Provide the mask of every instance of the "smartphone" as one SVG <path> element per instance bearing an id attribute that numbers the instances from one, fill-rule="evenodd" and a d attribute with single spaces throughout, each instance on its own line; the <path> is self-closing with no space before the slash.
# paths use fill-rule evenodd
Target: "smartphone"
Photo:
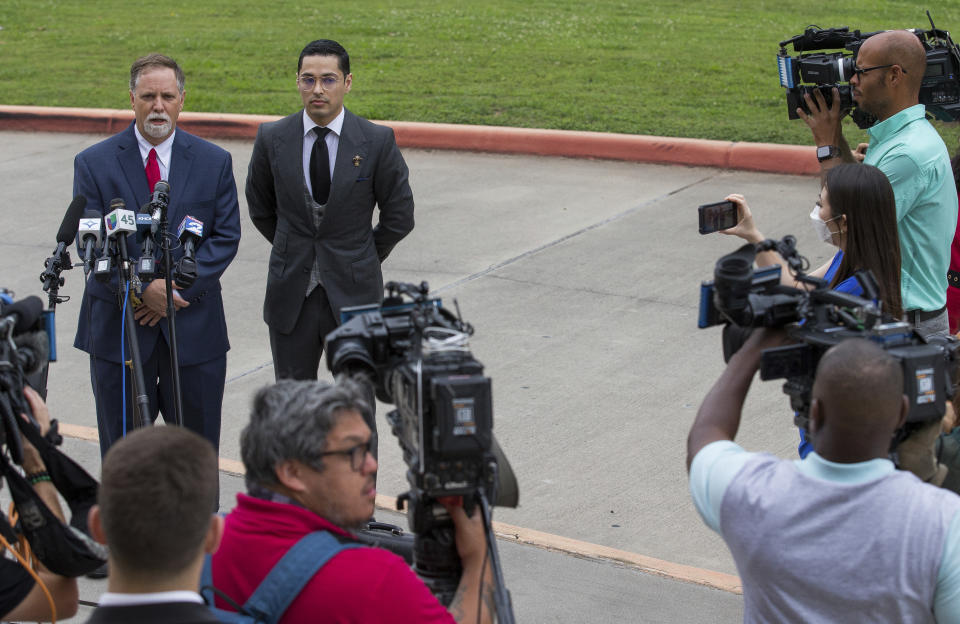
<path id="1" fill-rule="evenodd" d="M 737 225 L 738 221 L 738 214 L 737 205 L 731 201 L 723 201 L 699 206 L 698 210 L 699 218 L 699 231 L 701 235 L 723 230 L 728 229 Z"/>

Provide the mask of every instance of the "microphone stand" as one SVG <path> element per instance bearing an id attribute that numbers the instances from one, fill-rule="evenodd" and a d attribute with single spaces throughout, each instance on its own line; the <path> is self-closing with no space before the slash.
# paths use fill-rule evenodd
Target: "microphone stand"
<path id="1" fill-rule="evenodd" d="M 59 296 L 59 287 L 64 284 L 64 279 L 61 275 L 61 271 L 73 268 L 69 252 L 65 242 L 59 242 L 52 256 L 46 259 L 44 271 L 40 274 L 40 280 L 43 284 L 43 290 L 48 293 L 48 314 L 45 314 L 45 322 L 47 324 L 48 336 L 56 337 L 55 324 L 55 308 L 58 303 L 62 303 L 69 300 L 69 296 L 65 297 Z M 31 381 L 36 381 L 36 388 L 42 398 L 46 400 L 49 366 L 44 366 L 38 378 Z M 48 361 L 56 361 L 56 346 L 55 341 L 51 340 Z"/>
<path id="2" fill-rule="evenodd" d="M 131 265 L 127 251 L 127 245 L 126 234 L 119 234 L 117 238 L 117 253 L 121 261 L 117 262 L 118 283 L 125 293 L 125 300 L 123 304 L 125 319 L 125 333 L 130 349 L 130 357 L 132 373 L 132 391 L 134 406 L 133 422 L 134 428 L 140 428 L 146 425 L 149 412 L 149 401 L 145 391 L 146 385 L 143 373 L 142 362 L 133 311 L 128 301 L 130 284 L 133 280 Z"/>
<path id="3" fill-rule="evenodd" d="M 175 315 L 176 313 L 173 296 L 172 274 L 173 270 L 170 242 L 168 234 L 168 209 L 166 203 L 160 205 L 159 235 L 161 239 L 159 243 L 163 253 L 167 308 L 167 325 L 169 340 L 169 355 L 171 364 L 172 386 L 174 401 L 174 407 L 175 423 L 179 426 L 183 426 L 181 389 Z"/>

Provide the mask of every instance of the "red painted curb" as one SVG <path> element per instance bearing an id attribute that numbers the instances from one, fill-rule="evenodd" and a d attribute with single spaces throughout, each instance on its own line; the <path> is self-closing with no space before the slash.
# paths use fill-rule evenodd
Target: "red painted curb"
<path id="1" fill-rule="evenodd" d="M 394 129 L 400 147 L 461 150 L 620 160 L 638 162 L 676 164 L 802 175 L 818 174 L 820 170 L 813 147 L 589 132 L 413 122 L 380 121 Z M 0 105 L 0 130 L 71 132 L 110 134 L 120 131 L 134 118 L 131 110 L 14 106 Z M 190 132 L 208 138 L 253 140 L 261 123 L 276 120 L 280 116 L 184 112 L 177 122 Z"/>

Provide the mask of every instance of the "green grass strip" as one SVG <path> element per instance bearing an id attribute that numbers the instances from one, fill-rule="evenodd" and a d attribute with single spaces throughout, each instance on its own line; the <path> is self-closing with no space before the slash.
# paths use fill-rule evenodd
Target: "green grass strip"
<path id="1" fill-rule="evenodd" d="M 811 144 L 810 133 L 801 121 L 788 121 L 775 61 L 779 41 L 801 32 L 807 25 L 848 26 L 866 31 L 888 28 L 929 27 L 923 9 L 930 8 L 939 27 L 960 33 L 960 6 L 955 2 L 923 3 L 885 0 L 810 3 L 720 0 L 694 2 L 583 0 L 451 2 L 418 0 L 336 2 L 209 0 L 169 0 L 159 3 L 119 1 L 2 0 L 0 8 L 0 104 L 127 108 L 127 71 L 134 57 L 157 50 L 177 58 L 187 73 L 187 109 L 195 111 L 286 114 L 301 106 L 294 81 L 298 51 L 310 40 L 323 37 L 339 40 L 351 53 L 355 85 L 346 103 L 355 113 L 377 119 L 568 129 L 743 141 Z M 938 125 L 953 152 L 959 133 L 955 125 Z M 866 136 L 848 122 L 852 144 Z"/>

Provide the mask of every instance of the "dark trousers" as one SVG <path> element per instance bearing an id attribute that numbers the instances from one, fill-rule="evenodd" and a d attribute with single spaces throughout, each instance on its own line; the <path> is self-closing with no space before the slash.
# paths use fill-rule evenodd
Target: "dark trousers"
<path id="1" fill-rule="evenodd" d="M 318 379 L 318 369 L 323 351 L 325 336 L 338 326 L 324 288 L 319 285 L 306 297 L 294 327 L 289 334 L 283 334 L 270 327 L 269 332 L 271 349 L 276 379 L 314 380 Z"/>
<path id="2" fill-rule="evenodd" d="M 212 360 L 194 365 L 180 367 L 180 378 L 184 426 L 208 439 L 218 452 L 219 447 L 221 412 L 226 372 L 226 354 Z M 90 361 L 91 378 L 96 404 L 101 456 L 105 455 L 110 446 L 123 436 L 123 384 L 126 383 L 126 433 L 133 431 L 133 400 L 130 381 L 131 373 L 129 367 L 91 356 Z M 175 410 L 168 344 L 162 335 L 149 357 L 144 357 L 143 370 L 150 413 L 146 415 L 152 424 L 160 413 L 168 425 L 175 425 Z"/>
<path id="3" fill-rule="evenodd" d="M 276 379 L 317 380 L 320 362 L 324 347 L 324 338 L 338 326 L 325 290 L 322 286 L 318 286 L 306 297 L 294 327 L 289 334 L 283 334 L 270 327 L 269 334 Z M 377 429 L 374 415 L 376 407 L 375 397 L 372 385 L 364 383 L 370 408 L 369 418 L 364 418 L 372 433 L 371 447 L 375 458 L 377 455 Z"/>

